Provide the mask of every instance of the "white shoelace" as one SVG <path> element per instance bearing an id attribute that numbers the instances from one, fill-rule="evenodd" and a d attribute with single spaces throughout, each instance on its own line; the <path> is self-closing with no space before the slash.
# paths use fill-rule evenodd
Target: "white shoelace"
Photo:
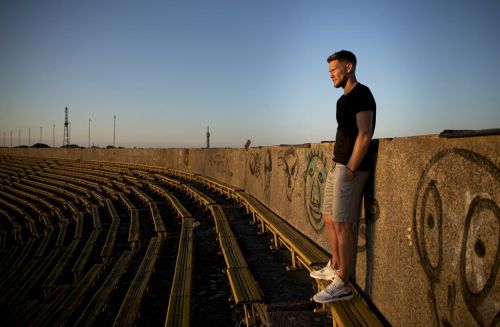
<path id="1" fill-rule="evenodd" d="M 332 295 L 336 288 L 337 288 L 342 285 L 339 283 L 343 283 L 340 281 L 338 281 L 338 278 L 335 278 L 325 289 L 326 292 Z"/>
<path id="2" fill-rule="evenodd" d="M 323 273 L 329 269 L 331 268 L 331 260 L 329 260 L 326 266 L 321 269 L 320 272 Z"/>

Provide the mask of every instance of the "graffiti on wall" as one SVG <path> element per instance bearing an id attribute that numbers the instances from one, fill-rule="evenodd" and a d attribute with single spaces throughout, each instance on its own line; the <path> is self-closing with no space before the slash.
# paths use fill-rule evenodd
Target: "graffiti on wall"
<path id="1" fill-rule="evenodd" d="M 182 156 L 183 162 L 186 167 L 189 166 L 189 149 L 183 149 L 182 152 Z"/>
<path id="2" fill-rule="evenodd" d="M 287 198 L 291 203 L 293 196 L 299 171 L 299 162 L 297 153 L 295 148 L 291 147 L 284 152 L 280 151 L 278 155 L 278 166 L 283 167 L 285 178 L 285 189 Z"/>
<path id="3" fill-rule="evenodd" d="M 272 162 L 271 151 L 268 149 L 265 154 L 263 160 L 260 152 L 250 154 L 248 162 L 248 168 L 250 172 L 251 176 L 257 179 L 263 192 L 264 199 L 265 203 L 270 204 L 271 190 Z"/>
<path id="4" fill-rule="evenodd" d="M 264 196 L 266 203 L 270 203 L 271 192 L 271 188 L 272 166 L 272 160 L 271 151 L 268 149 L 266 152 L 264 160 Z"/>
<path id="5" fill-rule="evenodd" d="M 437 326 L 467 325 L 494 326 L 500 324 L 500 282 L 498 274 L 500 259 L 500 209 L 498 204 L 500 200 L 500 170 L 491 160 L 473 151 L 462 149 L 442 150 L 433 157 L 422 173 L 417 187 L 413 210 L 412 230 L 415 247 L 429 286 L 427 298 Z"/>
<path id="6" fill-rule="evenodd" d="M 250 157 L 249 164 L 249 168 L 252 176 L 253 176 L 257 178 L 260 176 L 261 170 L 261 165 L 262 165 L 261 161 L 261 157 L 260 153 L 252 153 Z"/>
<path id="7" fill-rule="evenodd" d="M 211 152 L 209 156 L 208 163 L 211 168 L 214 169 L 217 174 L 224 176 L 232 177 L 233 173 L 230 169 L 229 160 L 224 153 L 219 153 Z"/>
<path id="8" fill-rule="evenodd" d="M 327 175 L 327 159 L 322 151 L 311 151 L 306 157 L 307 166 L 303 174 L 304 180 L 304 197 L 306 210 L 310 224 L 316 231 L 320 231 L 325 226 L 322 217 L 321 209 L 323 197 L 323 190 Z"/>

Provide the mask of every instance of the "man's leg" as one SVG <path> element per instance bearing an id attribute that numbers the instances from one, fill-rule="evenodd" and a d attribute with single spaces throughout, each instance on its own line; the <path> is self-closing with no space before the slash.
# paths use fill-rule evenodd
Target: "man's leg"
<path id="1" fill-rule="evenodd" d="M 346 171 L 342 169 L 334 176 L 332 184 L 337 185 L 332 191 L 332 199 L 331 216 L 340 221 L 332 220 L 332 228 L 327 231 L 333 230 L 336 237 L 329 236 L 332 240 L 336 240 L 337 251 L 333 251 L 337 259 L 338 266 L 338 270 L 330 284 L 318 293 L 314 295 L 313 300 L 319 303 L 329 303 L 339 301 L 349 300 L 353 298 L 353 292 L 348 283 L 354 271 L 355 262 L 356 240 L 353 228 L 355 220 L 356 211 L 354 206 L 360 204 L 354 200 L 359 200 L 363 186 L 369 173 L 358 172 L 354 180 L 348 183 L 340 174 Z"/>
<path id="2" fill-rule="evenodd" d="M 353 292 L 348 283 L 351 272 L 352 274 L 354 263 L 354 251 L 355 247 L 354 240 L 354 234 L 352 229 L 353 225 L 352 223 L 332 221 L 333 230 L 336 234 L 338 252 L 334 255 L 338 258 L 338 270 L 330 284 L 313 296 L 314 301 L 321 303 L 327 303 L 339 301 L 349 300 L 353 298 Z"/>
<path id="3" fill-rule="evenodd" d="M 331 259 L 331 264 L 332 268 L 337 269 L 338 269 L 339 265 L 339 252 L 337 234 L 335 228 L 335 226 L 332 220 L 332 216 L 327 214 L 323 214 L 323 220 L 324 220 L 327 231 L 328 243 L 330 249 L 332 260 Z"/>
<path id="4" fill-rule="evenodd" d="M 339 271 L 338 273 L 346 285 L 349 280 L 353 271 L 354 266 L 355 252 L 355 241 L 353 227 L 353 223 L 347 222 L 335 222 L 334 220 L 333 224 L 337 239 L 338 245 L 339 267 Z"/>

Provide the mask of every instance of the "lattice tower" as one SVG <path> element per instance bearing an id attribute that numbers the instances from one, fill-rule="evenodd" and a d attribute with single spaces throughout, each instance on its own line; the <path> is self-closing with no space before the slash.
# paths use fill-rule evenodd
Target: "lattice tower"
<path id="1" fill-rule="evenodd" d="M 69 126 L 68 119 L 68 109 L 66 106 L 65 110 L 65 114 L 64 129 L 63 142 L 63 146 L 69 146 L 70 144 L 69 128 L 67 127 Z"/>

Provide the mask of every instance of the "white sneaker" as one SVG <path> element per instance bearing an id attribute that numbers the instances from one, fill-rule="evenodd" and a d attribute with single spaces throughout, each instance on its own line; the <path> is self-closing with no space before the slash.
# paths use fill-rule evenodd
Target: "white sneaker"
<path id="1" fill-rule="evenodd" d="M 313 296 L 313 301 L 324 304 L 333 302 L 349 300 L 353 298 L 353 292 L 350 287 L 346 286 L 341 279 L 337 277 L 333 279 L 333 281 L 323 290 L 319 292 Z"/>
<path id="2" fill-rule="evenodd" d="M 335 269 L 331 267 L 331 259 L 324 268 L 310 272 L 310 277 L 317 279 L 327 280 L 331 280 L 332 279 L 337 275 L 338 269 Z"/>

